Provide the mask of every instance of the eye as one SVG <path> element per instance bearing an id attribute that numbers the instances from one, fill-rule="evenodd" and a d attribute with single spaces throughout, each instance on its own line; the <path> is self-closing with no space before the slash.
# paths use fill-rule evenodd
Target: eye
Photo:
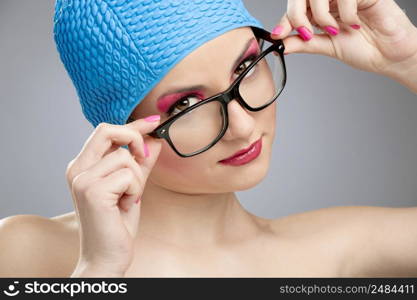
<path id="1" fill-rule="evenodd" d="M 188 95 L 180 99 L 176 102 L 168 109 L 167 114 L 168 116 L 172 116 L 184 110 L 193 105 L 201 100 L 197 95 L 191 95 L 193 94 L 189 95 Z M 191 101 L 188 99 L 197 99 L 197 101 Z"/>
<path id="2" fill-rule="evenodd" d="M 247 69 L 252 62 L 256 59 L 257 55 L 253 54 L 249 56 L 238 66 L 238 67 L 235 72 L 235 75 L 237 72 L 237 76 L 238 76 Z M 255 65 L 255 67 L 251 69 L 251 71 L 245 76 L 250 76 L 250 74 L 255 70 L 253 69 L 257 67 Z"/>

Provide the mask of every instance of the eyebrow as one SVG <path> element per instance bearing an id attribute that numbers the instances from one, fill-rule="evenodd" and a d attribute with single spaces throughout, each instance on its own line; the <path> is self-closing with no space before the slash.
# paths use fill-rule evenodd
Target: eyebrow
<path id="1" fill-rule="evenodd" d="M 207 87 L 204 85 L 198 84 L 200 85 L 196 85 L 185 87 L 173 88 L 169 90 L 160 96 L 157 100 L 157 107 L 161 107 L 163 105 L 158 105 L 158 102 L 162 102 L 164 98 L 165 98 L 174 94 L 193 92 L 198 92 Z M 234 70 L 240 62 L 247 54 L 247 53 L 251 52 L 253 48 L 259 49 L 259 46 L 255 37 L 253 37 L 247 41 L 244 47 L 244 49 L 235 61 L 233 65 L 232 70 Z"/>

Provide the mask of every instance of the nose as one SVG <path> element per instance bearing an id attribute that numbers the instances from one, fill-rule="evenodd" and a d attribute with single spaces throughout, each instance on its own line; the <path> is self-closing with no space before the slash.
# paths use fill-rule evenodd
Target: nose
<path id="1" fill-rule="evenodd" d="M 228 128 L 222 138 L 224 140 L 230 141 L 233 140 L 240 139 L 246 143 L 252 137 L 255 126 L 255 121 L 252 115 L 252 112 L 247 111 L 246 109 L 239 104 L 236 100 L 232 100 L 232 101 L 228 103 L 228 113 L 229 121 Z"/>

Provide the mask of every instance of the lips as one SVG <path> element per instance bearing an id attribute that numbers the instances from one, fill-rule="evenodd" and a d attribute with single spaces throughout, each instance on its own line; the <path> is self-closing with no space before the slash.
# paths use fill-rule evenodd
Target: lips
<path id="1" fill-rule="evenodd" d="M 231 156 L 220 161 L 221 162 L 222 162 L 232 159 L 241 155 L 249 151 L 261 138 L 259 138 L 259 139 L 252 143 L 251 145 L 244 149 L 242 149 L 236 152 L 236 153 Z"/>

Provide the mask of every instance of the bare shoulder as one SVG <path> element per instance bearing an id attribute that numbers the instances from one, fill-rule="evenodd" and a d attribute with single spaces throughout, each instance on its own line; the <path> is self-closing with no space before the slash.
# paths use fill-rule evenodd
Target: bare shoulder
<path id="1" fill-rule="evenodd" d="M 327 230 L 325 231 L 332 230 L 338 225 L 343 225 L 347 224 L 352 225 L 352 220 L 361 220 L 364 213 L 368 214 L 374 207 L 362 206 L 337 206 L 333 207 L 330 207 L 309 211 L 297 213 L 272 220 L 272 224 L 276 230 L 284 230 L 280 233 L 286 233 L 292 235 L 297 234 L 305 235 L 313 232 Z"/>
<path id="2" fill-rule="evenodd" d="M 0 256 L 0 277 L 65 277 L 69 276 L 73 265 L 75 265 L 78 259 L 77 251 L 78 243 L 78 237 L 75 233 L 73 225 L 69 214 L 52 218 L 35 215 L 18 215 L 10 216 L 0 220 L 0 243 L 1 247 Z"/>
<path id="3" fill-rule="evenodd" d="M 280 218 L 270 220 L 270 226 L 273 233 L 281 245 L 286 245 L 280 256 L 285 256 L 286 260 L 292 265 L 290 276 L 319 277 L 341 277 L 348 272 L 346 264 L 349 253 L 354 244 L 353 237 L 354 233 L 360 226 L 355 222 L 348 221 L 354 219 L 355 211 L 359 210 L 359 207 L 331 207 L 291 214 Z"/>
<path id="4" fill-rule="evenodd" d="M 272 220 L 273 227 L 283 234 L 288 234 L 292 236 L 297 235 L 303 236 L 317 232 L 323 233 L 326 232 L 334 232 L 340 235 L 349 231 L 352 234 L 358 234 L 364 231 L 366 225 L 372 224 L 375 225 L 373 222 L 389 215 L 408 212 L 410 208 L 396 208 L 386 207 L 364 206 L 335 206 L 290 215 L 280 218 Z"/>
<path id="5" fill-rule="evenodd" d="M 277 234 L 303 240 L 310 251 L 316 249 L 320 250 L 324 254 L 335 255 L 335 261 L 339 266 L 339 276 L 357 277 L 366 276 L 417 276 L 417 239 L 417 207 L 389 207 L 367 206 L 341 206 L 325 208 L 295 214 L 272 220 L 271 225 Z"/>

